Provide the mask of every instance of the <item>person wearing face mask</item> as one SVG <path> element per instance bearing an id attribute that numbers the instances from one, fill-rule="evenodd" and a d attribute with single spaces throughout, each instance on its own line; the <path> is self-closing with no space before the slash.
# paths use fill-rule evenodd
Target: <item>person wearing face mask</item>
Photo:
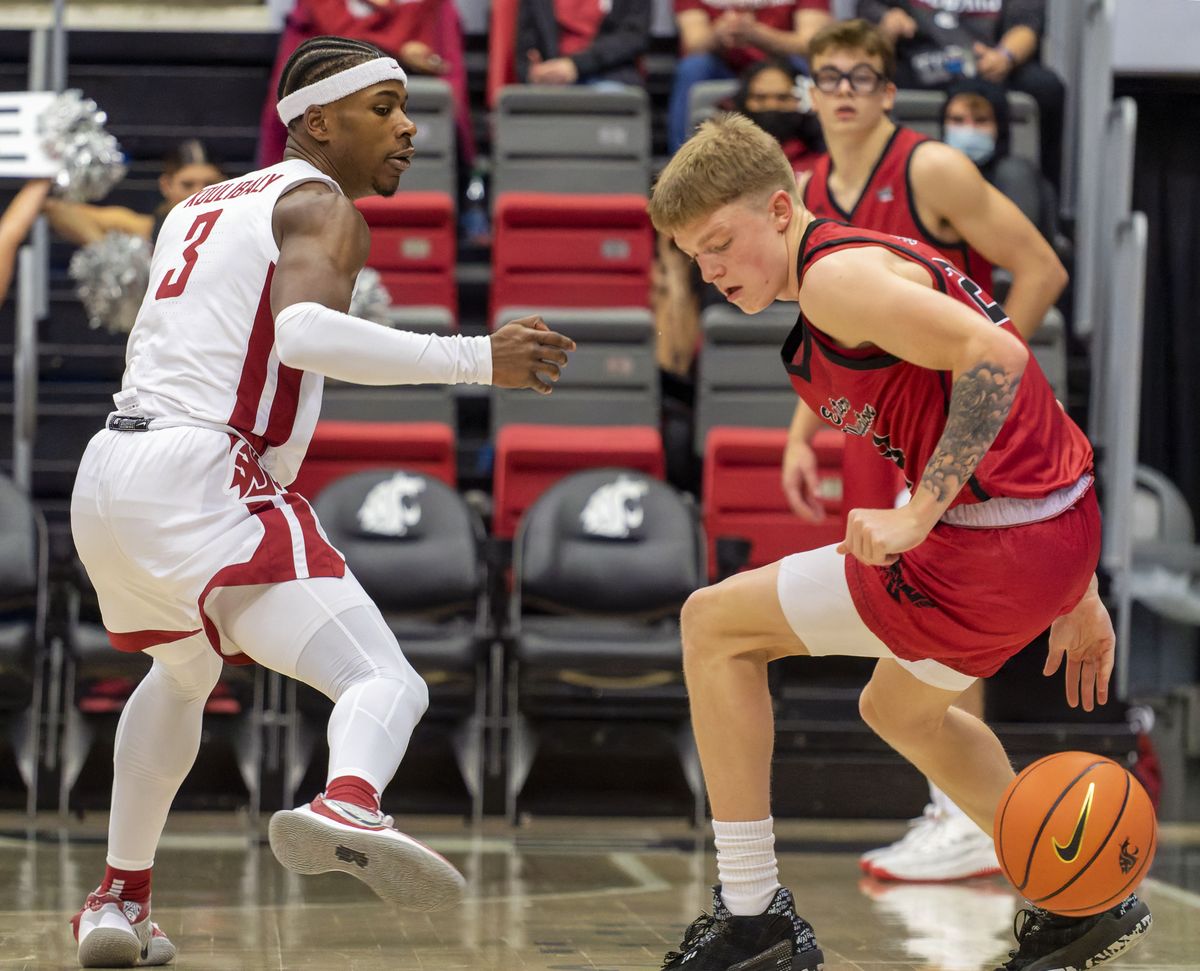
<path id="1" fill-rule="evenodd" d="M 221 170 L 212 160 L 204 144 L 197 139 L 187 139 L 176 146 L 165 158 L 159 182 L 162 201 L 151 214 L 139 213 L 122 206 L 96 206 L 50 198 L 46 201 L 44 209 L 52 228 L 60 237 L 81 246 L 99 241 L 109 232 L 125 233 L 155 242 L 166 215 L 176 205 L 205 187 L 216 184 L 225 178 Z"/>
<path id="2" fill-rule="evenodd" d="M 738 91 L 733 100 L 733 108 L 748 117 L 757 125 L 777 140 L 797 173 L 810 171 L 823 150 L 819 123 L 811 111 L 805 110 L 797 91 L 797 78 L 788 63 L 772 59 L 753 65 L 742 74 Z"/>
<path id="3" fill-rule="evenodd" d="M 1058 235 L 1056 194 L 1051 184 L 1028 159 L 1010 154 L 1010 124 L 1007 98 L 1003 89 L 985 80 L 963 78 L 949 86 L 942 114 L 942 142 L 965 153 L 976 164 L 984 178 L 1014 203 L 1048 240 L 1054 241 Z"/>
<path id="4" fill-rule="evenodd" d="M 861 19 L 834 23 L 818 33 L 810 44 L 811 96 L 827 149 L 802 187 L 802 202 L 814 215 L 928 244 L 988 293 L 992 289 L 992 267 L 1004 267 L 1013 278 L 1004 308 L 1024 340 L 1034 332 L 1067 283 L 1067 273 L 1052 248 L 1016 205 L 988 183 L 975 163 L 961 151 L 896 124 L 888 117 L 895 98 L 895 59 L 891 43 L 879 29 Z M 961 879 L 997 871 L 991 839 L 975 827 L 947 796 L 931 784 L 931 805 L 902 842 L 864 854 L 862 868 L 878 878 L 916 881 Z M 870 437 L 847 437 L 843 457 L 844 502 L 847 509 L 891 507 L 899 494 L 908 499 L 903 475 L 879 454 Z M 809 443 L 822 423 L 817 414 L 801 400 L 793 418 L 782 469 L 782 484 L 792 510 L 807 520 L 814 514 L 803 499 L 808 482 L 815 480 L 816 457 Z M 983 716 L 982 682 L 978 682 L 958 701 L 961 708 L 976 716 Z M 982 147 L 973 136 L 967 140 L 978 155 Z"/>

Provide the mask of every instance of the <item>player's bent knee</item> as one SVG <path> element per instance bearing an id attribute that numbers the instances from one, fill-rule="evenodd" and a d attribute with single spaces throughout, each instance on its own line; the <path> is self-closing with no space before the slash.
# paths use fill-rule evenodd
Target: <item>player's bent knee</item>
<path id="1" fill-rule="evenodd" d="M 689 595 L 681 611 L 681 632 L 683 648 L 684 669 L 713 659 L 722 641 L 721 622 L 721 595 L 718 585 L 698 589 Z"/>

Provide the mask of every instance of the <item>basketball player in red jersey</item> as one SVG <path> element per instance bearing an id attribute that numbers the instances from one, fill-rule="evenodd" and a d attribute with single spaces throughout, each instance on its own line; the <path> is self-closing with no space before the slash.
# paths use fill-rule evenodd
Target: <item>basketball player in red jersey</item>
<path id="1" fill-rule="evenodd" d="M 913 499 L 901 508 L 853 510 L 843 543 L 791 556 L 693 593 L 682 611 L 683 653 L 693 724 L 713 812 L 719 876 L 712 915 L 698 918 L 663 968 L 818 971 L 824 960 L 811 927 L 796 914 L 790 892 L 779 884 L 770 811 L 770 767 L 774 733 L 766 664 L 783 656 L 840 654 L 878 658 L 859 705 L 865 721 L 987 830 L 1013 772 L 998 739 L 984 723 L 952 706 L 973 680 L 990 675 L 1048 625 L 1052 628 L 1047 674 L 1066 663 L 1066 699 L 1087 709 L 1106 701 L 1114 647 L 1112 627 L 1095 585 L 1100 529 L 1088 440 L 1063 412 L 1008 316 L 980 286 L 927 244 L 814 218 L 801 204 L 788 161 L 775 141 L 747 120 L 734 115 L 707 123 L 675 156 L 658 179 L 649 207 L 652 219 L 732 303 L 752 314 L 780 299 L 798 300 L 801 312 L 781 354 L 796 391 L 829 425 L 870 441 L 914 483 Z M 1150 928 L 1150 913 L 1132 894 L 1113 910 L 1088 918 L 1062 918 L 1032 907 L 1004 971 L 1034 971 L 1098 965 L 1126 951 Z"/>
<path id="2" fill-rule="evenodd" d="M 83 967 L 129 967 L 168 964 L 176 949 L 150 918 L 154 856 L 172 800 L 198 753 L 204 704 L 225 663 L 256 662 L 322 691 L 335 703 L 328 726 L 329 768 L 325 789 L 308 804 L 274 814 L 269 843 L 280 862 L 297 873 L 348 872 L 400 907 L 431 911 L 459 900 L 465 881 L 448 860 L 396 829 L 379 802 L 428 703 L 428 692 L 380 613 L 326 537 L 305 497 L 289 490 L 317 422 L 324 376 L 360 384 L 479 383 L 549 392 L 574 344 L 532 316 L 480 337 L 432 337 L 390 330 L 346 314 L 355 280 L 367 259 L 370 232 L 352 199 L 394 193 L 413 156 L 406 78 L 396 61 L 371 45 L 345 38 L 319 37 L 301 44 L 284 68 L 276 107 L 290 134 L 282 163 L 206 188 L 170 210 L 156 242 L 147 293 L 131 333 L 118 405 L 81 459 L 72 499 L 72 538 L 96 591 L 109 638 L 118 650 L 147 652 L 154 663 L 127 703 L 118 725 L 105 874 L 72 922 Z"/>
<path id="3" fill-rule="evenodd" d="M 1013 282 L 1004 304 L 1018 331 L 1028 340 L 1064 288 L 1068 277 L 1055 252 L 1021 211 L 982 177 L 977 166 L 958 150 L 892 122 L 888 116 L 894 100 L 894 55 L 890 42 L 878 28 L 862 19 L 829 24 L 812 39 L 810 59 L 815 90 L 812 95 L 828 148 L 803 186 L 802 200 L 809 212 L 863 228 L 916 239 L 930 245 L 988 292 L 992 291 L 992 265 L 1008 270 Z M 981 833 L 952 801 L 931 784 L 931 801 L 924 814 L 898 843 L 863 854 L 862 868 L 880 878 L 917 881 L 962 879 L 999 872 L 990 835 Z M 864 439 L 850 438 L 843 453 L 844 508 L 890 506 L 904 487 L 903 476 Z M 784 490 L 795 513 L 809 519 L 811 507 L 802 500 L 806 476 L 815 475 L 815 457 L 809 445 L 822 420 L 800 400 L 793 421 L 782 469 Z M 978 681 L 958 703 L 963 709 L 983 717 L 984 686 Z"/>

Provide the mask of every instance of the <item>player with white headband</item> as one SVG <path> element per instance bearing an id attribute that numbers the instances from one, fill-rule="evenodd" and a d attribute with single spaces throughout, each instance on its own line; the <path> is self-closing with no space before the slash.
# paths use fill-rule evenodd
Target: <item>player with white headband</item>
<path id="1" fill-rule="evenodd" d="M 323 376 L 360 384 L 477 383 L 549 393 L 574 344 L 530 316 L 481 337 L 436 337 L 395 331 L 347 315 L 351 292 L 369 251 L 369 230 L 351 199 L 393 193 L 413 154 L 405 75 L 395 61 L 370 44 L 322 36 L 300 46 L 281 77 L 278 110 L 290 133 L 283 163 L 203 189 L 169 213 L 155 247 L 148 290 L 132 331 L 117 409 L 87 447 L 72 498 L 72 531 L 114 648 L 148 653 L 154 662 L 123 711 L 117 732 L 106 872 L 73 923 L 83 967 L 130 967 L 168 963 L 176 949 L 150 918 L 151 875 L 156 848 L 173 798 L 198 753 L 204 704 L 226 663 L 256 662 L 319 689 L 335 702 L 328 729 L 329 771 L 326 787 L 311 803 L 273 816 L 269 842 L 282 864 L 299 873 L 346 871 L 398 906 L 427 911 L 452 904 L 462 896 L 463 878 L 445 858 L 395 829 L 379 802 L 427 705 L 428 693 L 378 611 L 326 537 L 306 499 L 286 489 L 299 468 L 319 414 Z"/>

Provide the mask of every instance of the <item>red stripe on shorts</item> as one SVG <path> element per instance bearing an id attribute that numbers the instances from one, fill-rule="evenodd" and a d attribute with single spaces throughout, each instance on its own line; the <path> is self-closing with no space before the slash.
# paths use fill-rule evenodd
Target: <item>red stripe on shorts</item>
<path id="1" fill-rule="evenodd" d="M 200 632 L 198 629 L 188 631 L 144 630 L 124 632 L 114 632 L 106 629 L 107 636 L 115 649 L 122 652 L 133 653 L 140 652 L 148 648 L 181 640 Z"/>
<path id="2" fill-rule="evenodd" d="M 309 576 L 320 576 L 341 575 L 344 571 L 344 559 L 340 554 L 328 541 L 321 530 L 315 515 L 308 501 L 298 493 L 289 492 L 284 495 L 284 500 L 292 509 L 300 525 L 305 545 L 305 552 Z"/>
<path id="3" fill-rule="evenodd" d="M 270 292 L 275 264 L 271 263 L 268 268 L 251 332 L 237 391 L 237 401 L 227 424 L 251 438 L 251 444 L 261 453 L 262 437 L 254 435 L 260 402 L 265 388 L 269 358 L 274 345 L 274 320 L 270 304 Z"/>

